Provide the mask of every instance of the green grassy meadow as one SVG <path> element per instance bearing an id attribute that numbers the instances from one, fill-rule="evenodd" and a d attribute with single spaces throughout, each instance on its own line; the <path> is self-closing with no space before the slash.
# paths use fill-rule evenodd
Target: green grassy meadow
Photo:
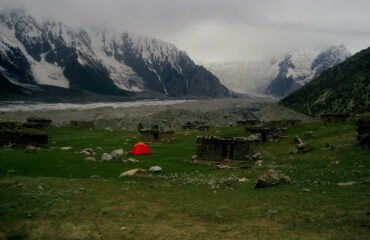
<path id="1" fill-rule="evenodd" d="M 370 149 L 358 147 L 356 127 L 350 122 L 327 125 L 313 123 L 288 130 L 288 137 L 278 142 L 263 144 L 264 168 L 255 168 L 253 162 L 249 163 L 250 169 L 214 170 L 212 166 L 193 164 L 191 158 L 196 149 L 195 140 L 197 135 L 204 135 L 196 131 L 176 131 L 176 143 L 150 145 L 152 155 L 128 156 L 138 159 L 139 163 L 105 162 L 87 162 L 79 152 L 86 147 L 93 148 L 97 154 L 95 158 L 99 161 L 102 153 L 122 148 L 128 153 L 140 137 L 137 132 L 123 131 L 88 130 L 67 128 L 48 128 L 49 145 L 33 153 L 27 153 L 25 147 L 11 148 L 0 148 L 0 239 L 370 239 L 370 233 Z M 281 171 L 292 179 L 292 183 L 261 189 L 254 189 L 255 179 L 266 170 L 271 168 Z M 162 166 L 163 172 L 118 179 L 119 173 L 134 168 L 148 168 L 157 165 Z M 293 135 L 298 135 L 314 149 L 310 153 L 300 154 L 289 154 L 295 144 Z M 247 136 L 242 127 L 228 127 L 211 130 L 208 135 Z M 338 182 L 358 182 L 348 186 L 338 186 Z M 304 137 L 306 131 L 313 131 L 314 137 Z M 72 150 L 64 151 L 59 147 L 71 146 Z M 332 150 L 325 147 L 327 142 L 335 146 Z M 99 179 L 91 179 L 92 175 L 99 175 Z M 242 182 L 232 180 L 246 178 Z"/>

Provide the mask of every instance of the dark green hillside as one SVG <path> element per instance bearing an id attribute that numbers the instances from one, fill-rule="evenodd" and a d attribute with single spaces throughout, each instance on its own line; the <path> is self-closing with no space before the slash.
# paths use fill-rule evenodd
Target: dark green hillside
<path id="1" fill-rule="evenodd" d="M 281 104 L 303 113 L 311 115 L 319 115 L 325 112 L 339 113 L 342 112 L 359 112 L 369 108 L 370 98 L 370 47 L 349 58 L 344 62 L 324 72 L 317 78 L 292 94 L 281 100 Z"/>

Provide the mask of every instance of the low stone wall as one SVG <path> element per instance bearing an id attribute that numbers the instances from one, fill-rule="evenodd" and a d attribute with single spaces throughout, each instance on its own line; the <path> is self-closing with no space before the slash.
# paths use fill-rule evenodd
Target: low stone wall
<path id="1" fill-rule="evenodd" d="M 53 120 L 43 118 L 29 117 L 28 119 L 27 117 L 27 122 L 30 123 L 36 124 L 40 124 L 44 127 L 50 126 L 52 121 Z"/>
<path id="2" fill-rule="evenodd" d="M 167 143 L 176 141 L 176 139 L 174 135 L 174 131 L 170 130 L 163 130 L 165 131 L 146 129 L 142 129 L 141 131 L 140 129 L 141 137 L 141 141 L 145 142 L 146 143 L 160 143 L 167 142 Z"/>
<path id="3" fill-rule="evenodd" d="M 249 132 L 253 134 L 260 134 L 262 142 L 270 142 L 274 141 L 287 137 L 287 128 L 270 127 L 262 126 L 257 126 L 253 127 L 247 127 L 246 126 L 245 131 Z"/>
<path id="4" fill-rule="evenodd" d="M 75 128 L 92 129 L 96 128 L 95 127 L 94 122 L 92 121 L 75 121 L 75 120 L 70 122 L 70 127 Z"/>
<path id="5" fill-rule="evenodd" d="M 261 151 L 261 140 L 258 136 L 242 137 L 228 137 L 206 136 L 198 136 L 196 141 L 197 147 L 197 160 L 201 160 L 218 162 L 227 161 L 244 161 L 248 160 L 250 156 Z"/>

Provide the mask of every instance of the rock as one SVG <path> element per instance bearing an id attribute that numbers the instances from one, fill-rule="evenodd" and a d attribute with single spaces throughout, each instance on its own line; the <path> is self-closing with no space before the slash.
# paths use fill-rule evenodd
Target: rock
<path id="1" fill-rule="evenodd" d="M 37 187 L 39 188 L 38 189 L 43 191 L 44 190 L 45 190 L 41 185 Z"/>
<path id="2" fill-rule="evenodd" d="M 82 186 L 79 190 L 79 192 L 85 192 L 85 190 Z"/>
<path id="3" fill-rule="evenodd" d="M 109 127 L 105 128 L 106 131 L 112 132 L 112 129 Z"/>
<path id="4" fill-rule="evenodd" d="M 274 215 L 272 214 L 277 214 L 278 212 L 279 211 L 272 209 L 270 209 L 266 212 L 269 214 Z"/>
<path id="5" fill-rule="evenodd" d="M 311 149 L 309 145 L 307 144 L 309 143 L 302 143 L 304 142 L 301 143 L 296 146 L 298 151 L 298 153 L 305 153 L 311 151 Z"/>
<path id="6" fill-rule="evenodd" d="M 101 157 L 101 160 L 104 161 L 112 161 L 112 159 L 113 159 L 111 155 L 107 153 L 103 153 Z"/>
<path id="7" fill-rule="evenodd" d="M 307 188 L 303 188 L 303 190 L 301 191 L 306 192 L 311 192 L 311 189 Z"/>
<path id="8" fill-rule="evenodd" d="M 325 148 L 331 150 L 335 149 L 335 145 L 333 145 L 327 142 L 325 145 Z"/>
<path id="9" fill-rule="evenodd" d="M 102 178 L 98 175 L 93 175 L 89 178 L 92 179 L 97 180 Z"/>
<path id="10" fill-rule="evenodd" d="M 259 160 L 255 162 L 255 167 L 258 168 L 262 168 L 263 166 L 263 161 L 261 160 Z"/>
<path id="11" fill-rule="evenodd" d="M 60 147 L 60 150 L 72 150 L 72 147 L 71 146 L 68 146 L 64 147 Z"/>
<path id="12" fill-rule="evenodd" d="M 102 150 L 102 147 L 96 147 L 97 150 Z"/>
<path id="13" fill-rule="evenodd" d="M 93 157 L 87 157 L 86 156 L 85 161 L 91 161 L 96 162 L 96 159 Z"/>
<path id="14" fill-rule="evenodd" d="M 248 182 L 248 179 L 244 177 L 237 180 L 240 182 Z"/>
<path id="15" fill-rule="evenodd" d="M 280 179 L 281 182 L 287 184 L 287 183 L 291 183 L 291 181 L 290 177 L 283 174 L 281 174 Z"/>
<path id="16" fill-rule="evenodd" d="M 287 176 L 273 169 L 270 169 L 266 171 L 257 179 L 257 182 L 255 186 L 255 188 L 262 188 L 271 186 L 275 186 L 281 183 L 290 183 L 290 178 Z"/>
<path id="17" fill-rule="evenodd" d="M 130 158 L 126 161 L 133 163 L 138 163 L 139 161 L 139 160 L 132 158 Z"/>
<path id="18" fill-rule="evenodd" d="M 112 159 L 112 160 L 117 161 L 124 160 L 126 157 L 124 152 L 123 149 L 117 149 L 113 151 L 112 151 L 110 155 L 111 155 Z"/>
<path id="19" fill-rule="evenodd" d="M 254 153 L 256 154 L 252 155 L 253 160 L 258 160 L 263 159 L 263 155 L 260 153 Z"/>
<path id="20" fill-rule="evenodd" d="M 291 150 L 290 154 L 298 154 L 298 151 L 297 147 L 295 147 Z"/>
<path id="21" fill-rule="evenodd" d="M 197 156 L 198 155 L 193 155 L 192 157 L 192 161 L 193 163 L 196 162 Z"/>
<path id="22" fill-rule="evenodd" d="M 350 181 L 348 182 L 341 182 L 336 185 L 341 186 L 350 186 L 358 183 L 354 181 Z"/>
<path id="23" fill-rule="evenodd" d="M 29 153 L 36 152 L 37 151 L 37 147 L 36 147 L 32 145 L 27 145 L 26 147 L 26 151 Z"/>
<path id="24" fill-rule="evenodd" d="M 30 219 L 31 218 L 33 217 L 31 213 L 28 213 L 26 217 Z"/>
<path id="25" fill-rule="evenodd" d="M 80 154 L 89 155 L 93 155 L 97 154 L 93 151 L 94 150 L 90 148 L 87 148 L 83 149 L 80 153 Z"/>
<path id="26" fill-rule="evenodd" d="M 133 176 L 139 173 L 145 173 L 147 172 L 143 169 L 139 168 L 135 169 L 132 169 L 124 172 L 119 175 L 119 178 L 130 176 Z"/>
<path id="27" fill-rule="evenodd" d="M 16 187 L 24 187 L 24 183 L 21 182 L 17 184 Z"/>
<path id="28" fill-rule="evenodd" d="M 163 169 L 159 166 L 153 166 L 149 168 L 149 172 L 161 172 L 162 170 Z"/>

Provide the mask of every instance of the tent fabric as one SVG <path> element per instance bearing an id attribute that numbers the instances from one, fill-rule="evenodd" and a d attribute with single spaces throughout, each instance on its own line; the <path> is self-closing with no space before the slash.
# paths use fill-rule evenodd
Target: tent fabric
<path id="1" fill-rule="evenodd" d="M 149 148 L 145 143 L 141 142 L 140 142 L 136 144 L 135 144 L 130 153 L 137 155 L 146 154 L 151 154 L 151 152 Z"/>

